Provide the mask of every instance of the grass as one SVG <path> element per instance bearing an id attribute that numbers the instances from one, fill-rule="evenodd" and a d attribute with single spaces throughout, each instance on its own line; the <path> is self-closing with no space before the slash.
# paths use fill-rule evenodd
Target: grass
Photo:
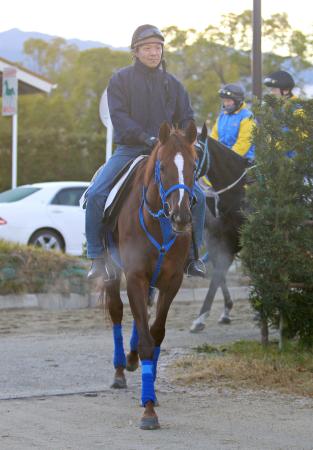
<path id="1" fill-rule="evenodd" d="M 235 389 L 239 388 L 254 389 L 267 389 L 290 394 L 313 397 L 313 351 L 302 349 L 295 343 L 291 343 L 284 352 L 279 352 L 277 342 L 271 343 L 266 349 L 256 341 L 239 341 L 234 343 L 216 347 L 206 344 L 194 349 L 195 353 L 177 361 L 174 366 L 174 379 L 180 384 L 192 384 L 197 383 L 219 387 L 223 386 Z"/>
<path id="2" fill-rule="evenodd" d="M 23 293 L 55 292 L 64 293 L 84 291 L 86 273 L 86 269 L 79 258 L 56 252 L 48 252 L 34 247 L 16 244 L 0 240 L 0 295 Z"/>

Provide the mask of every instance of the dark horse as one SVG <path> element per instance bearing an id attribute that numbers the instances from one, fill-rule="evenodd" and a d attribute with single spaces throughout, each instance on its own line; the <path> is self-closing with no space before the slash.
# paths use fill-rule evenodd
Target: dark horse
<path id="1" fill-rule="evenodd" d="M 224 298 L 224 311 L 219 320 L 220 323 L 230 323 L 229 314 L 233 304 L 226 282 L 226 274 L 240 248 L 239 233 L 244 220 L 243 212 L 245 197 L 246 172 L 248 161 L 225 146 L 207 135 L 207 130 L 204 126 L 199 140 L 206 143 L 208 152 L 209 168 L 207 172 L 207 176 L 216 192 L 215 197 L 207 197 L 207 203 L 205 229 L 206 241 L 209 258 L 213 266 L 213 271 L 210 285 L 198 317 L 194 320 L 190 329 L 191 332 L 198 332 L 204 329 L 206 320 L 210 313 L 211 308 L 217 289 L 221 287 Z"/>
<path id="2" fill-rule="evenodd" d="M 159 134 L 159 141 L 148 159 L 140 163 L 134 180 L 120 211 L 116 233 L 114 238 L 118 245 L 121 261 L 127 284 L 127 292 L 134 321 L 130 352 L 125 359 L 121 325 L 123 313 L 123 304 L 120 297 L 120 280 L 109 282 L 106 286 L 106 302 L 113 324 L 115 373 L 113 387 L 126 387 L 124 369 L 132 371 L 137 369 L 140 357 L 142 369 L 142 404 L 145 408 L 140 425 L 142 429 L 151 429 L 160 428 L 154 408 L 156 401 L 154 384 L 160 347 L 165 335 L 165 323 L 170 306 L 182 282 L 185 264 L 191 239 L 191 225 L 192 221 L 191 210 L 197 156 L 193 145 L 197 136 L 196 126 L 191 122 L 185 131 L 171 130 L 168 124 L 162 124 Z M 149 292 L 155 286 L 160 290 L 156 307 L 156 316 L 154 322 L 149 326 L 148 302 Z"/>

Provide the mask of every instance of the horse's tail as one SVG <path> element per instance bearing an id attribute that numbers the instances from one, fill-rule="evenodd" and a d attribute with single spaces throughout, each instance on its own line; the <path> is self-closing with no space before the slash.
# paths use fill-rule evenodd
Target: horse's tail
<path id="1" fill-rule="evenodd" d="M 106 291 L 107 285 L 105 282 L 102 282 L 100 289 L 98 298 L 97 303 L 102 309 L 104 314 L 104 318 L 106 322 L 111 324 L 112 323 L 109 311 L 108 296 Z"/>

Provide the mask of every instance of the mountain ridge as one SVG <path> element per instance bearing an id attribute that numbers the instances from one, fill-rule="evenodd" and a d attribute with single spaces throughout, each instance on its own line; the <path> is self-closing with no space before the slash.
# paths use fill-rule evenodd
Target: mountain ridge
<path id="1" fill-rule="evenodd" d="M 23 52 L 23 46 L 26 40 L 31 39 L 41 39 L 48 42 L 58 37 L 61 37 L 35 31 L 24 31 L 17 28 L 13 28 L 0 33 L 0 56 L 13 62 L 16 62 L 27 65 L 25 54 Z M 82 51 L 93 48 L 109 48 L 113 50 L 127 50 L 127 48 L 115 47 L 98 41 L 88 40 L 83 40 L 75 38 L 68 39 L 62 38 L 69 44 L 75 45 L 79 51 Z"/>

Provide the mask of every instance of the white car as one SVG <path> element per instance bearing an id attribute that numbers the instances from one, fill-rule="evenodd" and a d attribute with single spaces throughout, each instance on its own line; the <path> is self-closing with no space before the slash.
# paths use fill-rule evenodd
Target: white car
<path id="1" fill-rule="evenodd" d="M 52 249 L 62 251 L 74 255 L 81 255 L 83 251 L 83 245 L 85 241 L 85 212 L 79 205 L 79 200 L 90 183 L 84 182 L 44 182 L 29 185 L 25 185 L 0 193 L 0 239 L 26 244 L 31 244 L 48 250 Z"/>

